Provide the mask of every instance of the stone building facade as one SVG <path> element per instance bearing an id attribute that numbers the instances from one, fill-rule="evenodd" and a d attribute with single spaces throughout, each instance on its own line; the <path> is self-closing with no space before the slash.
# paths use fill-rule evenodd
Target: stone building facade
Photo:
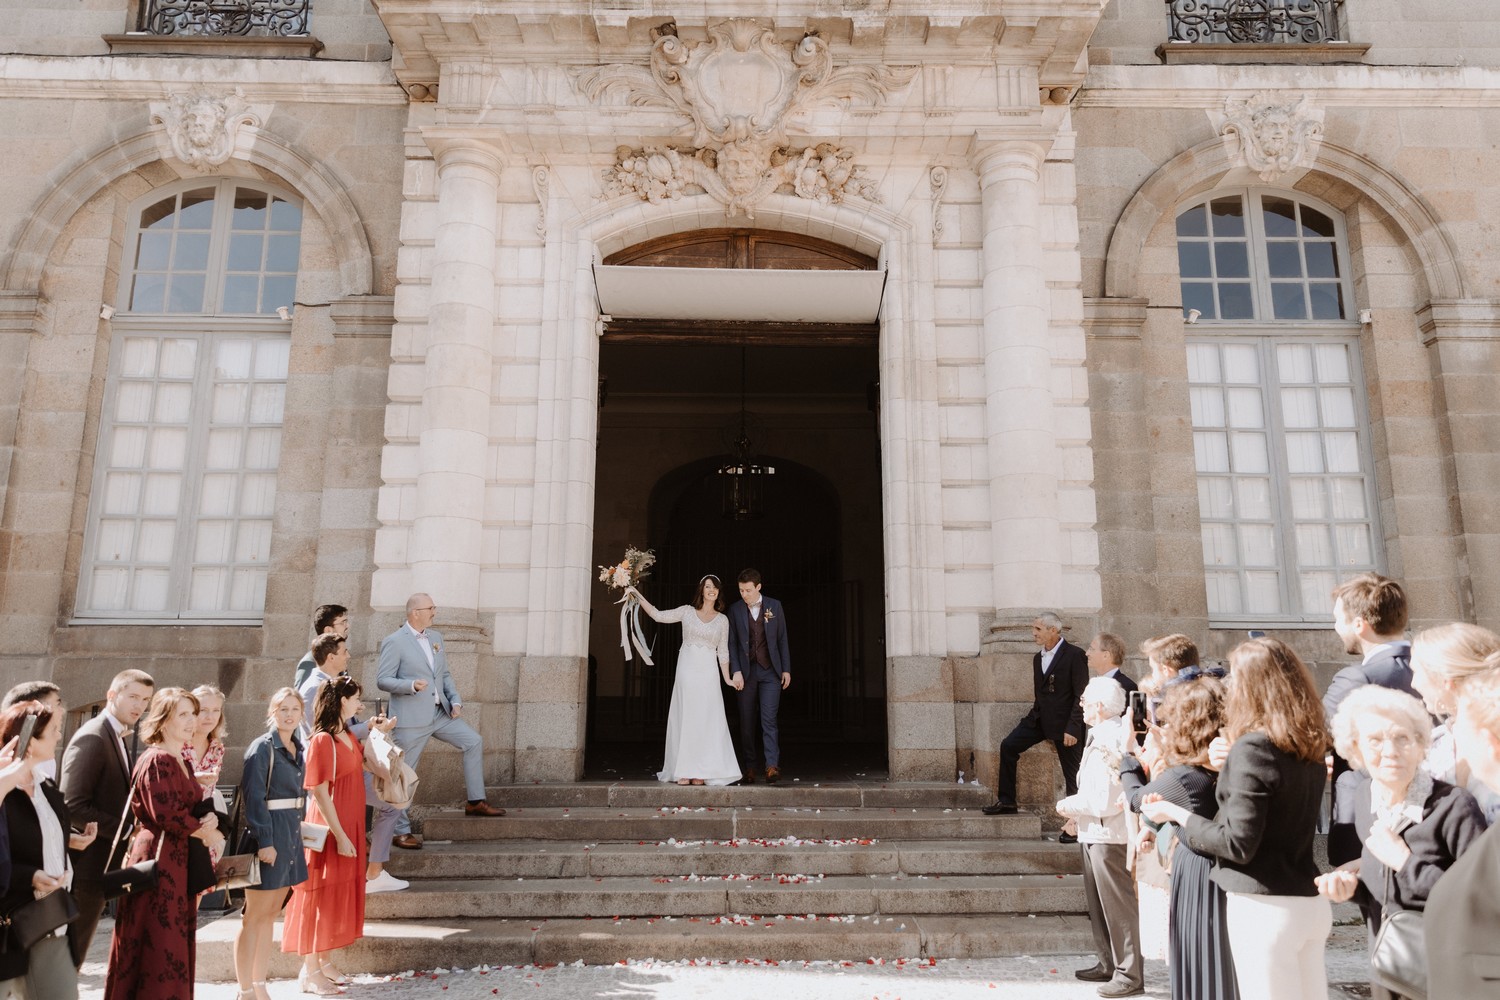
<path id="1" fill-rule="evenodd" d="M 895 779 L 992 778 L 998 742 L 1030 700 L 1030 622 L 1039 609 L 1058 609 L 1081 644 L 1102 627 L 1135 641 L 1180 629 L 1220 656 L 1249 628 L 1264 628 L 1333 666 L 1326 591 L 1339 576 L 1375 567 L 1407 583 L 1416 622 L 1499 621 L 1500 267 L 1493 220 L 1500 216 L 1500 13 L 1433 0 L 1319 0 L 1311 25 L 1277 0 L 1249 19 L 1196 22 L 1161 0 L 848 4 L 785 0 L 708 5 L 329 0 L 233 34 L 170 0 L 98 0 L 83 7 L 37 0 L 15 18 L 11 54 L 1 56 L 0 337 L 0 678 L 54 677 L 75 706 L 93 702 L 121 666 L 145 666 L 163 683 L 215 682 L 229 692 L 236 732 L 255 732 L 262 705 L 306 647 L 309 609 L 326 600 L 350 605 L 366 677 L 409 592 L 430 592 L 495 781 L 579 779 L 593 727 L 629 732 L 650 673 L 622 663 L 598 566 L 696 526 L 664 588 L 758 551 L 787 575 L 819 538 L 829 555 L 797 578 L 809 654 L 791 695 L 817 689 L 808 730 L 869 743 Z M 714 550 L 717 473 L 748 410 L 766 464 L 781 464 L 782 529 Z M 728 247 L 785 243 L 775 265 L 653 270 L 642 246 L 683 248 L 719 232 Z M 1044 756 L 1036 756 L 1026 798 L 1052 797 Z M 451 792 L 437 753 L 429 792 Z"/>

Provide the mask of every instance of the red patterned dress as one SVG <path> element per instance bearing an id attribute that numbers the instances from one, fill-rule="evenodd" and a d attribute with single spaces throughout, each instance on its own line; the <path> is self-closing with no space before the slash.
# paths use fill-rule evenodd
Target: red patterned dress
<path id="1" fill-rule="evenodd" d="M 187 892 L 188 837 L 201 823 L 190 811 L 202 799 L 202 787 L 187 773 L 178 755 L 153 746 L 140 757 L 134 770 L 134 815 L 140 825 L 131 842 L 126 864 L 133 864 L 156 857 L 158 878 L 154 888 L 142 894 L 122 896 L 112 937 L 104 1000 L 193 1000 L 195 970 L 196 899 Z"/>
<path id="2" fill-rule="evenodd" d="M 304 787 L 310 790 L 325 782 L 331 782 L 330 793 L 342 829 L 356 847 L 355 857 L 341 857 L 331 832 L 321 852 L 307 851 L 307 880 L 295 886 L 285 912 L 282 951 L 302 955 L 327 952 L 347 946 L 362 936 L 365 910 L 365 792 L 363 776 L 363 749 L 358 739 L 346 731 L 337 739 L 325 731 L 313 735 L 307 750 Z M 328 826 L 314 799 L 309 795 L 306 818 L 311 822 Z"/>

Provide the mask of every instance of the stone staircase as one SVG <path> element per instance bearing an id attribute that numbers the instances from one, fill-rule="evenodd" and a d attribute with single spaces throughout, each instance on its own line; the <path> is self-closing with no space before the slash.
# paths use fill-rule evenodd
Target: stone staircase
<path id="1" fill-rule="evenodd" d="M 571 962 L 606 964 L 630 958 L 761 960 L 944 958 L 1086 952 L 1091 949 L 1077 849 L 1044 838 L 1037 815 L 985 817 L 978 810 L 992 794 L 977 786 L 854 781 L 713 788 L 622 782 L 506 786 L 491 790 L 491 801 L 507 807 L 504 819 L 469 819 L 456 810 L 430 812 L 423 823 L 424 851 L 396 851 L 389 869 L 412 883 L 408 890 L 368 897 L 365 936 L 341 962 L 344 969 L 382 973 L 442 967 Z M 199 980 L 230 979 L 236 916 L 213 921 L 199 931 Z M 294 975 L 296 957 L 277 954 L 272 975 Z"/>

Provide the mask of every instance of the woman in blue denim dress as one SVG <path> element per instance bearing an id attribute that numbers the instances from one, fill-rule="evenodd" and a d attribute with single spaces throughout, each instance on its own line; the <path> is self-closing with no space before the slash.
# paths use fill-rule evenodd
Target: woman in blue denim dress
<path id="1" fill-rule="evenodd" d="M 307 867 L 299 829 L 305 806 L 303 749 L 297 731 L 303 715 L 303 700 L 295 689 L 284 686 L 271 697 L 267 714 L 269 731 L 246 747 L 239 794 L 243 796 L 245 820 L 252 848 L 257 849 L 261 879 L 258 887 L 245 890 L 246 906 L 235 949 L 235 965 L 241 1000 L 268 1000 L 267 973 L 275 921 L 291 887 L 307 879 Z"/>

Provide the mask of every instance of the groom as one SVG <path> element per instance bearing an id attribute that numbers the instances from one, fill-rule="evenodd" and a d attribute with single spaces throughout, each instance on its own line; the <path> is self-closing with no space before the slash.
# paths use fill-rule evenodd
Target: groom
<path id="1" fill-rule="evenodd" d="M 731 682 L 743 678 L 743 686 L 738 692 L 741 737 L 740 748 L 744 785 L 755 781 L 757 712 L 764 744 L 766 782 L 773 784 L 779 780 L 779 734 L 777 718 L 781 693 L 791 682 L 789 653 L 782 604 L 775 599 L 763 596 L 761 575 L 755 568 L 746 568 L 737 576 L 741 602 L 730 607 L 730 658 L 734 675 Z"/>

